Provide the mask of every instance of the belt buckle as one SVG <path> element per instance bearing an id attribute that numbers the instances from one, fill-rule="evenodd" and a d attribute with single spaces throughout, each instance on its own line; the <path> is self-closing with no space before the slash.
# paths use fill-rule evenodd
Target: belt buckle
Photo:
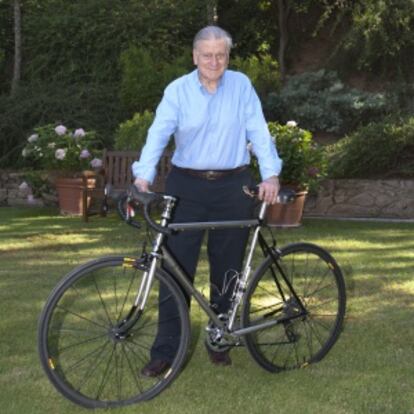
<path id="1" fill-rule="evenodd" d="M 209 180 L 214 180 L 216 177 L 216 175 L 214 171 L 210 170 L 206 172 L 206 179 Z"/>

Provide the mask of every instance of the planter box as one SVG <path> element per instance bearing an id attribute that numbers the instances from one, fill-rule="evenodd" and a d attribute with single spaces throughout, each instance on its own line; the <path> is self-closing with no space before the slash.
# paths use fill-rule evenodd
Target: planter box
<path id="1" fill-rule="evenodd" d="M 83 211 L 83 202 L 84 204 L 83 196 L 86 184 L 88 189 L 94 189 L 96 184 L 95 178 L 90 178 L 86 179 L 80 178 L 56 178 L 55 184 L 58 195 L 58 201 L 61 214 L 82 215 Z M 91 197 L 87 197 L 87 203 L 91 203 Z"/>
<path id="2" fill-rule="evenodd" d="M 269 226 L 280 227 L 297 227 L 301 225 L 301 221 L 303 213 L 304 206 L 307 193 L 306 191 L 296 192 L 296 198 L 293 202 L 288 204 L 284 204 L 276 203 L 273 205 L 268 206 L 266 214 L 266 221 Z"/>

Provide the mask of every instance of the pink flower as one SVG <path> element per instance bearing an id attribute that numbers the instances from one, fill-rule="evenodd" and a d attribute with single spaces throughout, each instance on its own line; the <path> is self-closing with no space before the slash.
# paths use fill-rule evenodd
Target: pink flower
<path id="1" fill-rule="evenodd" d="M 57 149 L 55 152 L 55 158 L 59 160 L 63 160 L 64 159 L 66 155 L 66 151 L 68 150 L 64 149 Z"/>
<path id="2" fill-rule="evenodd" d="M 103 164 L 102 160 L 97 158 L 93 158 L 95 159 L 91 160 L 90 164 L 92 168 L 101 168 Z"/>
<path id="3" fill-rule="evenodd" d="M 66 134 L 67 130 L 66 126 L 60 125 L 55 128 L 55 131 L 57 135 L 62 135 Z"/>
<path id="4" fill-rule="evenodd" d="M 80 154 L 80 159 L 86 159 L 90 157 L 91 157 L 91 156 L 90 152 L 86 149 L 83 149 Z"/>
<path id="5" fill-rule="evenodd" d="M 86 134 L 84 130 L 85 129 L 80 128 L 75 130 L 73 136 L 77 138 L 79 138 L 85 136 Z"/>

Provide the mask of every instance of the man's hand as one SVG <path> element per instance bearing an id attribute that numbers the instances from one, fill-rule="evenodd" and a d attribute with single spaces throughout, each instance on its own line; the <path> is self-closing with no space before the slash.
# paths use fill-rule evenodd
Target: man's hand
<path id="1" fill-rule="evenodd" d="M 277 197 L 280 187 L 279 180 L 277 176 L 271 176 L 259 184 L 259 199 L 266 202 L 268 204 L 272 204 L 276 203 Z"/>
<path id="2" fill-rule="evenodd" d="M 134 184 L 138 189 L 139 191 L 144 192 L 149 192 L 149 182 L 145 180 L 138 177 L 137 177 L 134 182 Z"/>

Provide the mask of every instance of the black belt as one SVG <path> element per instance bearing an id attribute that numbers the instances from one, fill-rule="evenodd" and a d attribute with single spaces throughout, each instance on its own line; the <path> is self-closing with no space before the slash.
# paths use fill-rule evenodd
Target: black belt
<path id="1" fill-rule="evenodd" d="M 239 173 L 246 170 L 249 167 L 246 165 L 232 169 L 218 170 L 198 170 L 173 166 L 174 169 L 192 176 L 209 180 L 214 180 L 222 178 L 231 175 Z"/>

